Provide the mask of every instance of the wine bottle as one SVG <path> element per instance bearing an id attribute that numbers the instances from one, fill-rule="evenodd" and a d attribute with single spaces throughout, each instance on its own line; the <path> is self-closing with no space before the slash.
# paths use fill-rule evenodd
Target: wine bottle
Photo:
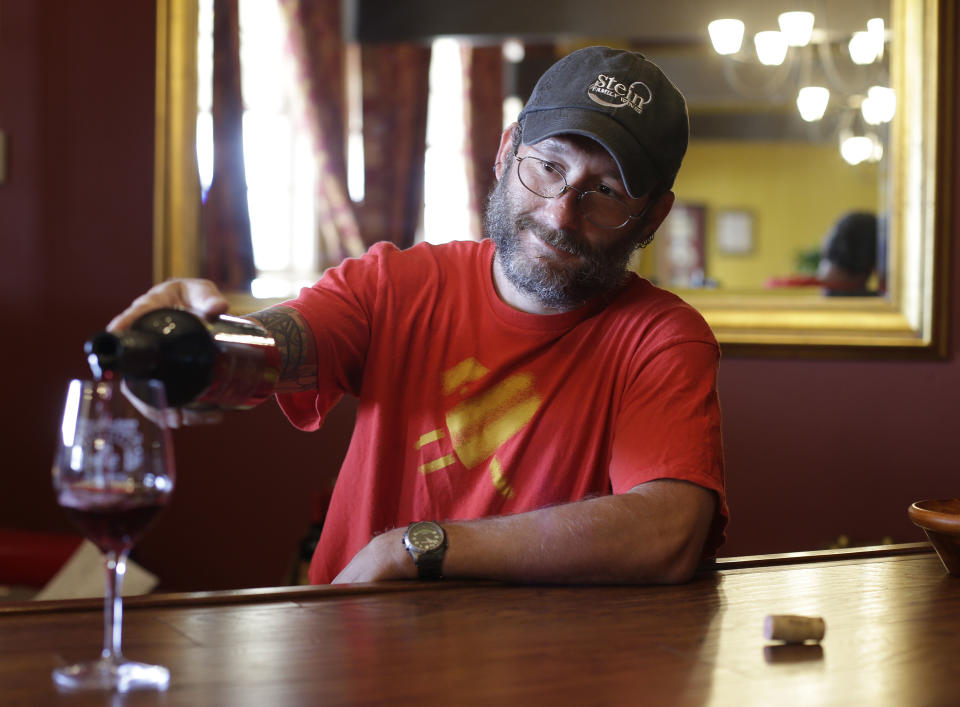
<path id="1" fill-rule="evenodd" d="M 98 333 L 85 343 L 85 352 L 95 376 L 100 377 L 108 373 L 122 376 L 131 390 L 139 397 L 150 379 L 164 382 L 168 406 L 205 409 L 243 409 L 253 407 L 271 395 L 279 377 L 280 355 L 274 339 L 264 328 L 249 320 L 223 315 L 212 321 L 206 321 L 186 310 L 174 309 L 157 309 L 139 317 L 127 331 Z"/>

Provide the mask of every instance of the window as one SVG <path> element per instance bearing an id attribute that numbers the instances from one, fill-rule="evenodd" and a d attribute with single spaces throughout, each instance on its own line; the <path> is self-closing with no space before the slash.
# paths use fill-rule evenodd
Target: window
<path id="1" fill-rule="evenodd" d="M 464 122 L 464 93 L 460 43 L 454 39 L 442 38 L 433 41 L 430 66 L 424 184 L 423 240 L 432 243 L 441 243 L 453 240 L 462 240 L 471 238 L 468 190 L 466 176 Z"/>
<path id="2" fill-rule="evenodd" d="M 255 265 L 258 275 L 251 285 L 252 295 L 263 298 L 291 296 L 302 286 L 313 282 L 318 278 L 314 211 L 315 165 L 310 136 L 297 121 L 295 70 L 284 49 L 285 32 L 278 4 L 259 0 L 240 0 L 240 46 L 244 105 L 243 130 L 245 173 Z M 201 0 L 199 17 L 197 157 L 204 197 L 213 177 L 212 92 L 213 60 L 213 0 Z"/>
<path id="3" fill-rule="evenodd" d="M 284 21 L 277 3 L 258 0 L 240 0 L 240 45 L 244 107 L 243 130 L 245 170 L 255 265 L 258 275 L 250 287 L 254 298 L 281 298 L 295 295 L 299 288 L 317 280 L 316 223 L 314 215 L 315 164 L 310 133 L 298 124 L 296 70 L 284 49 Z M 432 46 L 425 162 L 424 209 L 420 239 L 434 244 L 472 237 L 465 163 L 464 108 L 461 44 L 453 39 L 437 39 Z M 199 1 L 197 159 L 204 198 L 213 178 L 212 78 L 213 74 L 213 0 Z M 349 122 L 348 171 L 350 197 L 355 201 L 363 200 L 362 125 L 355 109 Z M 347 57 L 348 69 L 359 72 L 359 51 L 355 47 Z M 360 96 L 352 95 L 349 102 L 352 107 L 360 105 Z M 360 82 L 347 82 L 347 87 L 356 93 Z"/>

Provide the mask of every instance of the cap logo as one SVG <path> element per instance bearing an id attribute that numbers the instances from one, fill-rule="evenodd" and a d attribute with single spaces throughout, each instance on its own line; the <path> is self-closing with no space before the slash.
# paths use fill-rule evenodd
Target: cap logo
<path id="1" fill-rule="evenodd" d="M 651 91 L 645 83 L 639 81 L 626 85 L 613 76 L 599 74 L 594 83 L 589 86 L 587 93 L 590 99 L 597 103 L 608 107 L 619 108 L 628 106 L 638 114 L 642 113 L 645 105 L 651 102 L 653 96 Z"/>

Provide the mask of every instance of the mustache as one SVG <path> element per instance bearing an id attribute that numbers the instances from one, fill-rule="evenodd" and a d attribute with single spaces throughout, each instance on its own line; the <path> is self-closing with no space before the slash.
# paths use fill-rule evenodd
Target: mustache
<path id="1" fill-rule="evenodd" d="M 534 234 L 537 238 L 553 247 L 574 255 L 586 258 L 597 258 L 599 254 L 589 245 L 585 243 L 568 231 L 551 229 L 544 226 L 528 216 L 519 216 L 516 220 L 515 227 L 518 231 L 525 230 Z"/>

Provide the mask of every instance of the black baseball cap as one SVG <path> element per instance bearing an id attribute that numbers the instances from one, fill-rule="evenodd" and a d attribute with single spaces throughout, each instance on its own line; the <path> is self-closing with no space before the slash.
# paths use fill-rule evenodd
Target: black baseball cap
<path id="1" fill-rule="evenodd" d="M 877 266 L 878 219 L 875 214 L 868 212 L 849 212 L 836 222 L 826 237 L 822 250 L 823 256 L 851 273 L 858 275 L 869 275 Z"/>
<path id="2" fill-rule="evenodd" d="M 530 145 L 552 136 L 567 134 L 583 135 L 601 144 L 616 161 L 629 195 L 637 199 L 657 186 L 672 187 L 687 147 L 689 135 L 689 123 L 685 98 L 658 66 L 637 52 L 594 46 L 575 51 L 555 63 L 539 79 L 518 119 L 522 129 L 522 143 Z"/>

